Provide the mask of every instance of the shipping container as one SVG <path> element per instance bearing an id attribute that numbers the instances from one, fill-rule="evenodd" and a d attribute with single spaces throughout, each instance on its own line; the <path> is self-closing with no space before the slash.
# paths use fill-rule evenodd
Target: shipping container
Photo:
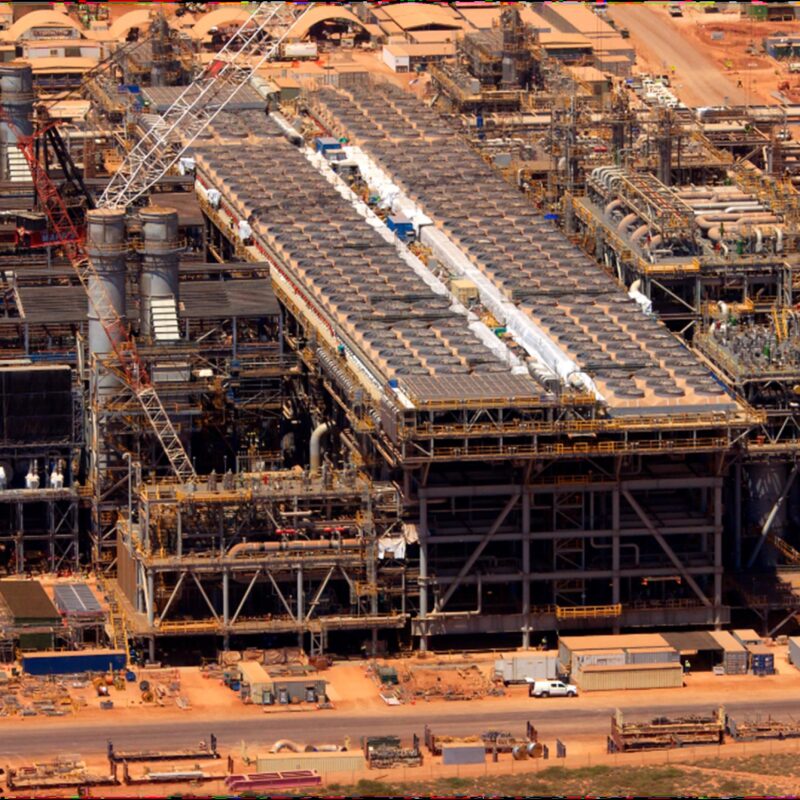
<path id="1" fill-rule="evenodd" d="M 484 744 L 447 744 L 442 746 L 442 763 L 445 765 L 456 765 L 479 764 L 485 763 L 485 757 L 486 753 Z"/>
<path id="2" fill-rule="evenodd" d="M 555 679 L 557 675 L 557 656 L 553 653 L 533 653 L 529 654 L 522 654 L 503 659 L 495 660 L 495 672 L 506 683 L 522 683 L 531 680 L 540 680 Z"/>
<path id="3" fill-rule="evenodd" d="M 626 659 L 625 663 L 634 664 L 678 663 L 680 659 L 679 653 L 672 647 L 666 648 L 644 648 L 638 649 L 630 648 L 626 650 Z"/>
<path id="4" fill-rule="evenodd" d="M 795 667 L 800 669 L 800 637 L 791 637 L 788 641 L 788 646 L 789 660 Z"/>
<path id="5" fill-rule="evenodd" d="M 774 651 L 764 645 L 751 645 L 747 647 L 750 657 L 750 670 L 755 675 L 771 675 L 775 673 L 774 662 Z"/>
<path id="6" fill-rule="evenodd" d="M 633 689 L 678 688 L 683 686 L 683 671 L 680 664 L 641 664 L 637 665 L 609 666 L 588 666 L 573 675 L 573 679 L 582 691 L 613 691 Z"/>
<path id="7" fill-rule="evenodd" d="M 93 650 L 89 651 L 70 651 L 24 654 L 22 661 L 23 672 L 34 675 L 70 674 L 86 672 L 102 672 L 122 670 L 126 668 L 126 655 L 124 651 L 104 650 Z"/>
<path id="8" fill-rule="evenodd" d="M 709 634 L 723 649 L 723 656 L 722 665 L 726 674 L 746 674 L 748 669 L 749 654 L 743 645 L 727 631 L 715 631 Z"/>
<path id="9" fill-rule="evenodd" d="M 348 773 L 366 771 L 367 765 L 363 753 L 358 750 L 353 751 L 328 753 L 284 753 L 273 756 L 262 756 L 257 758 L 257 769 L 258 773 L 303 769 L 314 770 L 323 776 L 340 773 Z"/>
<path id="10" fill-rule="evenodd" d="M 746 647 L 750 645 L 763 645 L 764 641 L 763 637 L 759 636 L 753 629 L 738 629 L 731 632 L 733 636 L 738 642 Z"/>

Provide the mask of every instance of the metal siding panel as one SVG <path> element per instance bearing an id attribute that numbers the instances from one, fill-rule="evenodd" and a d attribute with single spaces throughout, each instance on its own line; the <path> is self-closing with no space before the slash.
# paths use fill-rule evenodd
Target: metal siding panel
<path id="1" fill-rule="evenodd" d="M 110 668 L 115 671 L 124 669 L 126 665 L 126 657 L 124 652 L 110 651 L 106 653 L 98 653 L 84 654 L 79 652 L 54 653 L 43 656 L 23 656 L 23 670 L 27 673 L 33 675 L 66 674 L 88 672 L 107 672 Z"/>
<path id="2" fill-rule="evenodd" d="M 308 753 L 288 754 L 275 757 L 257 757 L 257 772 L 281 771 L 299 769 L 314 769 L 321 775 L 359 771 L 366 769 L 366 762 L 361 751 L 329 754 Z"/>
<path id="3" fill-rule="evenodd" d="M 486 754 L 484 744 L 478 745 L 444 745 L 442 748 L 442 763 L 445 765 L 452 765 L 481 764 L 485 763 L 485 758 Z"/>
<path id="4" fill-rule="evenodd" d="M 668 688 L 677 688 L 683 686 L 683 672 L 680 666 L 665 665 L 663 669 L 655 669 L 639 670 L 635 669 L 582 672 L 575 676 L 576 682 L 582 691 L 607 691 L 633 689 Z"/>

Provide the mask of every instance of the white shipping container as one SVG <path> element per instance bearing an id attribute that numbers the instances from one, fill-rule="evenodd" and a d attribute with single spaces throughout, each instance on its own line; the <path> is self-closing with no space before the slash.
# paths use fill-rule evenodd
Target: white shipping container
<path id="1" fill-rule="evenodd" d="M 537 680 L 551 680 L 557 678 L 557 657 L 553 654 L 539 653 L 537 654 L 512 656 L 506 659 L 499 659 L 495 661 L 495 673 L 501 676 L 505 683 L 522 683 Z"/>
<path id="2" fill-rule="evenodd" d="M 284 44 L 283 51 L 284 57 L 289 59 L 310 58 L 317 58 L 318 54 L 318 48 L 316 42 L 293 42 Z"/>
<path id="3" fill-rule="evenodd" d="M 800 637 L 790 637 L 788 641 L 788 646 L 789 660 L 796 668 L 800 669 Z"/>

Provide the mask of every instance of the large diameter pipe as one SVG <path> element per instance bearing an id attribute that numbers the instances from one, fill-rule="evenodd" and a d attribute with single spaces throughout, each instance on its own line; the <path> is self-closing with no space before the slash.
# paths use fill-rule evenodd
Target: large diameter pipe
<path id="1" fill-rule="evenodd" d="M 126 316 L 126 244 L 125 211 L 112 209 L 96 209 L 87 212 L 87 250 L 94 266 L 88 280 L 89 310 L 89 324 L 88 343 L 90 355 L 101 357 L 106 356 L 116 350 L 125 337 Z M 101 393 L 119 386 L 119 379 L 112 373 L 105 371 L 98 379 L 98 387 Z M 101 323 L 97 309 L 108 309 L 108 317 L 119 321 L 119 325 L 106 327 Z"/>
<path id="2" fill-rule="evenodd" d="M 312 473 L 319 472 L 321 467 L 322 439 L 333 428 L 327 421 L 317 426 L 312 433 L 310 441 L 309 459 L 310 469 Z"/>
<path id="3" fill-rule="evenodd" d="M 228 557 L 236 557 L 264 552 L 295 551 L 349 550 L 358 549 L 363 545 L 362 539 L 354 538 L 346 539 L 322 540 L 269 541 L 263 542 L 241 543 L 233 546 L 228 552 Z"/>

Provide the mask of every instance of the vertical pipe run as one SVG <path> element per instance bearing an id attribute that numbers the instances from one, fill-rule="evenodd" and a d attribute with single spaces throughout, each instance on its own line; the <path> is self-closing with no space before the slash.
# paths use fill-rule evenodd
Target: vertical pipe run
<path id="1" fill-rule="evenodd" d="M 522 594 L 522 606 L 523 628 L 522 645 L 523 649 L 530 649 L 530 549 L 531 545 L 530 534 L 530 505 L 531 497 L 523 484 L 522 491 L 522 571 L 523 575 Z"/>

